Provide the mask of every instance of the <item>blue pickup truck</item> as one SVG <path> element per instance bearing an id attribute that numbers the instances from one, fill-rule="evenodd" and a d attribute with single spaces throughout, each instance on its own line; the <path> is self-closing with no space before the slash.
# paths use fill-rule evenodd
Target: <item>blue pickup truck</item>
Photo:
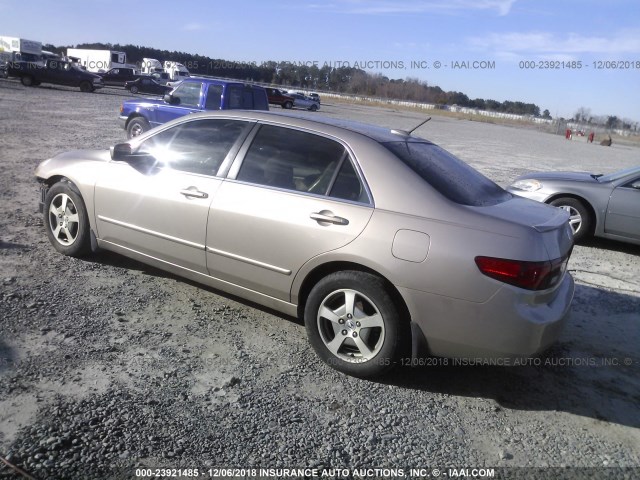
<path id="1" fill-rule="evenodd" d="M 126 130 L 127 138 L 132 138 L 141 134 L 154 127 L 184 115 L 205 110 L 245 109 L 250 110 L 269 110 L 267 94 L 264 88 L 239 82 L 234 82 L 203 78 L 191 77 L 182 81 L 171 93 L 167 94 L 161 99 L 137 99 L 125 101 L 121 106 L 119 119 L 122 127 Z"/>

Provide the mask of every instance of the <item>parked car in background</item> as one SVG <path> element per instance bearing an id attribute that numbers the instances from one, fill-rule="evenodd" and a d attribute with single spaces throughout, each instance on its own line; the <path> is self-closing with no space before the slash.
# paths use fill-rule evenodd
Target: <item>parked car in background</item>
<path id="1" fill-rule="evenodd" d="M 135 69 L 128 67 L 119 67 L 117 68 L 113 68 L 103 73 L 98 73 L 103 79 L 105 85 L 110 86 L 124 86 L 128 82 L 134 81 L 143 76 Z"/>
<path id="2" fill-rule="evenodd" d="M 266 87 L 265 89 L 267 93 L 268 99 L 269 104 L 273 104 L 278 105 L 285 109 L 292 109 L 294 102 L 294 98 L 288 94 L 284 94 L 280 89 Z"/>
<path id="3" fill-rule="evenodd" d="M 104 82 L 99 75 L 88 72 L 77 67 L 76 65 L 66 61 L 49 59 L 42 62 L 34 62 L 16 61 L 8 63 L 8 75 L 14 77 L 20 78 L 22 84 L 26 86 L 36 86 L 42 83 L 79 87 L 82 92 L 92 92 L 104 86 Z"/>
<path id="4" fill-rule="evenodd" d="M 557 172 L 531 173 L 517 178 L 507 189 L 514 194 L 558 207 L 567 211 L 570 216 L 570 223 L 577 243 L 592 235 L 640 245 L 640 166 L 605 175 L 582 172 Z"/>
<path id="5" fill-rule="evenodd" d="M 315 93 L 311 93 L 307 96 L 309 96 L 309 98 L 315 101 L 319 104 L 321 104 L 321 102 L 319 94 Z"/>
<path id="6" fill-rule="evenodd" d="M 116 252 L 304 320 L 310 343 L 323 360 L 341 372 L 360 377 L 377 376 L 411 355 L 411 346 L 422 344 L 430 355 L 502 361 L 535 354 L 553 343 L 567 317 L 575 286 L 566 266 L 574 244 L 566 212 L 510 194 L 453 155 L 430 142 L 404 132 L 331 119 L 311 120 L 300 115 L 228 110 L 186 115 L 108 150 L 67 152 L 41 163 L 35 174 L 42 186 L 44 226 L 53 248 L 66 255 L 81 256 L 97 247 Z"/>
<path id="7" fill-rule="evenodd" d="M 293 107 L 300 108 L 315 111 L 319 110 L 320 106 L 318 102 L 307 97 L 303 94 L 298 92 L 294 93 L 289 92 L 288 95 L 294 99 Z"/>
<path id="8" fill-rule="evenodd" d="M 125 101 L 122 106 L 119 119 L 129 138 L 137 136 L 154 127 L 184 115 L 206 110 L 226 110 L 235 109 L 258 110 L 269 110 L 266 91 L 263 87 L 237 82 L 194 77 L 187 77 L 170 94 L 166 94 L 162 99 L 137 99 Z"/>
<path id="9" fill-rule="evenodd" d="M 172 87 L 165 86 L 157 82 L 149 76 L 138 77 L 136 80 L 126 82 L 124 85 L 125 89 L 129 90 L 133 94 L 140 93 L 144 93 L 158 95 L 163 95 L 171 91 Z"/>

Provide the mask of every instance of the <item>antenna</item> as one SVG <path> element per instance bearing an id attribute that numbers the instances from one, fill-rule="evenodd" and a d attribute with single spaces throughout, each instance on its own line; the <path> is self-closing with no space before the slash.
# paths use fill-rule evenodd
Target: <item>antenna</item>
<path id="1" fill-rule="evenodd" d="M 432 117 L 428 117 L 428 118 L 419 124 L 411 130 L 408 131 L 408 133 L 409 135 L 421 126 L 430 121 Z"/>
<path id="2" fill-rule="evenodd" d="M 410 136 L 412 132 L 413 132 L 421 126 L 431 120 L 431 117 L 428 117 L 428 118 L 420 123 L 415 127 L 412 129 L 408 131 L 397 129 L 392 129 L 391 131 L 392 133 L 404 136 Z"/>

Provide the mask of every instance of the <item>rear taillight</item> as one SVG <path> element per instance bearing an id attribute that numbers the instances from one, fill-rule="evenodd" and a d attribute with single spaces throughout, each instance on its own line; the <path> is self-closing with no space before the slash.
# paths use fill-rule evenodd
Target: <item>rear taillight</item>
<path id="1" fill-rule="evenodd" d="M 562 278 L 567 266 L 569 255 L 551 261 L 535 262 L 514 260 L 479 256 L 474 259 L 480 271 L 485 275 L 500 281 L 522 288 L 530 290 L 543 290 L 551 288 L 559 283 Z"/>

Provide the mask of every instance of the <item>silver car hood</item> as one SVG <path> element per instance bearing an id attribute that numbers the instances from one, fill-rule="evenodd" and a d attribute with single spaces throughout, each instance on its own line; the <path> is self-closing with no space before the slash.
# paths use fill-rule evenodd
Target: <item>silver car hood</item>
<path id="1" fill-rule="evenodd" d="M 589 182 L 593 182 L 597 183 L 597 180 L 588 172 L 567 172 L 561 171 L 559 172 L 539 172 L 528 174 L 518 177 L 517 180 L 530 179 L 536 179 L 542 181 L 548 180 L 551 181 L 568 181 Z"/>
<path id="2" fill-rule="evenodd" d="M 95 161 L 100 162 L 109 162 L 111 158 L 109 150 L 77 150 L 63 153 L 62 153 L 40 163 L 35 170 L 35 176 L 39 178 L 47 178 L 56 172 L 62 174 L 66 174 L 67 169 L 82 164 L 88 164 Z"/>

